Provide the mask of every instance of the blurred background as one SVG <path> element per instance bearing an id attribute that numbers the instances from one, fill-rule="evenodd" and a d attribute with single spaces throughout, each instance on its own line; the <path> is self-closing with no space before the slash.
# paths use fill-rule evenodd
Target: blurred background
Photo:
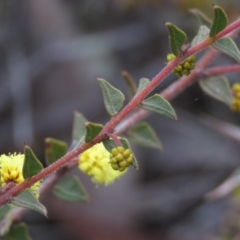
<path id="1" fill-rule="evenodd" d="M 2 0 L 0 4 L 0 142 L 1 153 L 21 152 L 25 143 L 31 146 L 38 157 L 44 162 L 44 138 L 51 137 L 70 142 L 73 113 L 76 110 L 84 114 L 89 121 L 105 123 L 110 119 L 104 108 L 101 91 L 95 78 L 102 77 L 126 93 L 125 86 L 120 74 L 122 70 L 128 70 L 137 82 L 141 77 L 152 78 L 164 67 L 169 50 L 167 32 L 163 22 L 170 21 L 186 31 L 190 43 L 199 28 L 196 19 L 188 12 L 188 8 L 198 8 L 212 17 L 212 4 L 220 5 L 225 9 L 231 22 L 240 15 L 240 2 L 236 0 L 223 1 L 171 0 L 51 0 L 20 1 Z M 178 122 L 154 114 L 147 119 L 156 131 L 164 146 L 164 152 L 140 148 L 132 146 L 139 161 L 140 169 L 137 173 L 132 168 L 124 177 L 108 187 L 96 186 L 87 177 L 75 170 L 89 193 L 91 201 L 87 204 L 70 204 L 55 198 L 50 191 L 41 198 L 49 212 L 49 220 L 35 213 L 29 212 L 22 217 L 28 223 L 31 237 L 35 240 L 45 239 L 90 240 L 127 239 L 131 240 L 152 239 L 173 240 L 177 239 L 194 240 L 240 239 L 240 201 L 230 196 L 211 202 L 204 201 L 204 196 L 230 176 L 240 165 L 240 145 L 206 127 L 199 120 L 204 113 L 236 125 L 240 124 L 239 114 L 231 112 L 227 107 L 202 93 L 198 85 L 194 84 L 171 102 L 178 113 Z M 159 92 L 175 81 L 176 77 L 171 74 L 155 91 Z M 211 65 L 222 65 L 235 62 L 225 56 L 220 56 Z M 232 82 L 240 81 L 237 73 L 227 75 Z M 235 42 L 239 43 L 238 36 Z"/>

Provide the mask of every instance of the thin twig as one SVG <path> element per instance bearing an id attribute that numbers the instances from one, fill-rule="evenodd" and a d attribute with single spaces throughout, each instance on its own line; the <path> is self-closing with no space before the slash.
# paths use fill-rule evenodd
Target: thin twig
<path id="1" fill-rule="evenodd" d="M 235 65 L 223 66 L 213 67 L 209 68 L 202 72 L 206 76 L 211 76 L 223 74 L 233 72 L 240 72 L 240 64 L 233 64 Z"/>

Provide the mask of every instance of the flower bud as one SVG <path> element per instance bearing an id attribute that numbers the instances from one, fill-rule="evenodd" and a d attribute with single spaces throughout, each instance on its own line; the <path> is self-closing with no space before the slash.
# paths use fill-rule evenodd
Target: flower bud
<path id="1" fill-rule="evenodd" d="M 123 171 L 129 167 L 129 166 L 133 164 L 134 159 L 130 149 L 125 149 L 124 147 L 120 146 L 117 147 L 112 149 L 110 156 L 110 163 L 113 169 L 116 170 Z"/>
<path id="2" fill-rule="evenodd" d="M 178 77 L 182 77 L 184 75 L 189 75 L 194 68 L 195 68 L 195 64 L 196 58 L 193 54 L 192 56 L 190 56 L 182 63 L 176 67 L 173 71 L 174 74 Z M 167 57 L 167 61 L 169 62 L 173 60 L 173 59 L 177 57 L 173 54 L 168 54 Z"/>
<path id="3" fill-rule="evenodd" d="M 167 61 L 169 62 L 175 58 L 176 56 L 173 54 L 168 54 L 167 57 Z"/>

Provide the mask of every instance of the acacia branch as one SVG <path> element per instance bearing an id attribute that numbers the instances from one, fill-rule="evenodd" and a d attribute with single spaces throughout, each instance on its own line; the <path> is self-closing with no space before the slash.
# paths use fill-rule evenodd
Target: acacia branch
<path id="1" fill-rule="evenodd" d="M 100 133 L 89 143 L 85 143 L 68 153 L 57 161 L 50 165 L 34 176 L 28 179 L 16 186 L 11 189 L 5 193 L 0 197 L 0 206 L 8 202 L 15 196 L 35 183 L 40 180 L 59 169 L 86 150 L 91 147 L 97 143 L 101 142 L 106 134 L 116 127 L 123 119 L 139 106 L 140 103 L 157 87 L 174 69 L 177 66 L 182 62 L 188 57 L 211 45 L 215 41 L 240 27 L 240 19 L 239 19 L 228 26 L 213 38 L 208 38 L 202 42 L 188 49 L 188 51 L 181 57 L 177 57 L 165 66 L 160 73 L 156 75 L 148 85 L 136 96 L 114 117 L 108 122 Z M 181 85 L 177 87 L 173 84 L 171 89 L 162 93 L 166 97 L 172 91 L 172 96 L 179 93 Z M 197 76 L 193 73 L 189 76 L 188 81 L 184 78 L 187 83 L 192 81 L 190 80 Z M 183 80 L 180 84 L 186 84 Z"/>
<path id="2" fill-rule="evenodd" d="M 199 73 L 203 71 L 208 64 L 217 56 L 218 52 L 214 49 L 211 49 L 204 54 L 204 55 L 199 61 L 196 65 L 195 69 L 193 70 L 189 76 L 185 76 L 179 79 L 179 80 L 172 84 L 160 93 L 162 97 L 168 100 L 172 100 L 174 98 L 187 88 L 189 86 L 198 80 Z M 131 114 L 128 118 L 123 120 L 116 128 L 116 134 L 120 134 L 127 131 L 128 129 L 138 122 L 139 122 L 152 113 L 142 109 L 140 109 L 135 112 Z"/>

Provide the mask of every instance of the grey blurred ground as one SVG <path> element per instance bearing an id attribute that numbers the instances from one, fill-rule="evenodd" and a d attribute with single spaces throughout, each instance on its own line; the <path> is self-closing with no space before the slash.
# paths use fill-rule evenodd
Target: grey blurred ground
<path id="1" fill-rule="evenodd" d="M 211 13 L 211 2 L 225 7 L 231 19 L 236 19 L 240 6 L 239 1 L 175 1 L 93 0 L 64 0 L 12 1 L 1 1 L 0 62 L 0 149 L 2 153 L 22 151 L 24 143 L 30 145 L 41 159 L 44 159 L 44 137 L 53 137 L 69 142 L 71 137 L 71 128 L 73 111 L 77 110 L 81 112 L 91 121 L 105 123 L 109 119 L 104 108 L 100 89 L 96 81 L 97 77 L 105 78 L 115 86 L 125 91 L 120 72 L 127 69 L 137 80 L 141 77 L 153 78 L 165 64 L 165 57 L 168 52 L 167 32 L 163 23 L 170 20 L 186 31 L 191 38 L 197 32 L 197 21 L 185 10 L 190 7 L 200 7 Z M 173 106 L 178 109 L 179 121 L 174 121 L 157 116 L 151 116 L 149 120 L 161 139 L 165 150 L 161 153 L 136 147 L 135 151 L 140 163 L 140 171 L 136 173 L 132 170 L 112 186 L 96 188 L 86 176 L 80 175 L 81 179 L 89 192 L 92 201 L 87 205 L 67 204 L 53 197 L 50 192 L 42 198 L 49 211 L 50 221 L 34 213 L 28 213 L 24 218 L 30 225 L 30 233 L 34 240 L 43 239 L 153 239 L 186 240 L 219 239 L 224 218 L 236 209 L 229 204 L 229 199 L 223 199 L 219 202 L 208 204 L 202 202 L 204 194 L 214 188 L 230 175 L 239 165 L 239 145 L 203 126 L 197 119 L 198 114 L 203 112 L 236 124 L 240 123 L 239 114 L 233 113 L 223 105 L 202 94 L 197 85 L 194 85 L 173 101 Z M 176 79 L 171 75 L 156 91 L 160 91 Z M 221 64 L 233 62 L 225 57 L 221 57 L 214 63 Z M 230 74 L 231 81 L 239 81 L 238 74 Z M 196 116 L 190 115 L 181 109 L 191 112 Z"/>

